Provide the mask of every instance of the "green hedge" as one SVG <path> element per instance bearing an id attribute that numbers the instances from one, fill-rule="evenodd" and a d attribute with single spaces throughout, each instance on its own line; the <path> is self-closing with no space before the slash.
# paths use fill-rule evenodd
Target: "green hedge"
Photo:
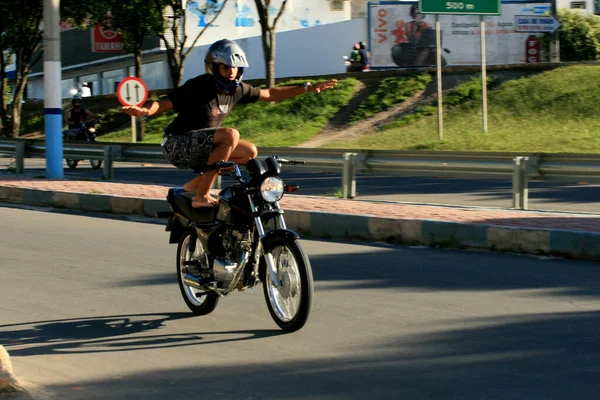
<path id="1" fill-rule="evenodd" d="M 593 61 L 600 60 L 600 17 L 598 16 L 567 10 L 559 10 L 557 17 L 561 24 L 559 31 L 560 47 L 560 61 Z M 546 35 L 544 42 L 549 47 L 550 35 Z"/>

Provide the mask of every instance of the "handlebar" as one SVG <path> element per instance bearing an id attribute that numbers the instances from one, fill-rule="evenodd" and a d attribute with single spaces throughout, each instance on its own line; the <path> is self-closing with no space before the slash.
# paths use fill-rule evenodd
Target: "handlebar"
<path id="1" fill-rule="evenodd" d="M 290 160 L 278 157 L 279 156 L 274 156 L 274 157 L 280 165 L 281 164 L 295 165 L 300 164 L 305 164 L 305 161 L 297 160 Z"/>
<path id="2" fill-rule="evenodd" d="M 217 162 L 209 165 L 205 168 L 200 171 L 196 172 L 201 175 L 209 172 L 226 168 L 238 165 L 234 162 L 230 161 L 219 161 Z"/>
<path id="3" fill-rule="evenodd" d="M 231 167 L 235 167 L 235 175 L 239 177 L 240 175 L 239 168 L 237 163 L 230 161 L 218 161 L 218 162 L 208 165 L 203 169 L 195 172 L 200 175 L 205 174 L 212 171 L 217 171 L 221 169 L 225 169 Z M 305 164 L 305 161 L 297 160 L 290 160 L 278 157 L 279 156 L 273 156 L 279 164 L 286 164 L 290 165 Z"/>

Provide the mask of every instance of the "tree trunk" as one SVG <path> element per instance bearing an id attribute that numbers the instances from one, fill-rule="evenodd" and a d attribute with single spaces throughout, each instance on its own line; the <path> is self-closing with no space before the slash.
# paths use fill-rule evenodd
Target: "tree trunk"
<path id="1" fill-rule="evenodd" d="M 183 73 L 183 60 L 180 65 L 177 60 L 180 60 L 180 56 L 175 48 L 171 48 L 167 50 L 167 57 L 173 88 L 175 88 L 181 85 L 181 81 Z"/>
<path id="2" fill-rule="evenodd" d="M 275 31 L 274 29 L 270 31 L 271 41 L 269 60 L 267 67 L 267 76 L 269 88 L 275 87 L 275 56 L 276 48 Z"/>
<path id="3" fill-rule="evenodd" d="M 0 119 L 2 126 L 2 132 L 1 130 L 3 136 L 9 136 L 10 126 L 10 121 L 7 110 L 7 102 L 6 100 L 8 80 L 6 79 L 5 74 L 0 74 Z"/>
<path id="4" fill-rule="evenodd" d="M 21 112 L 22 106 L 21 102 L 23 97 L 23 86 L 17 85 L 22 87 L 21 88 L 17 87 L 14 94 L 12 108 L 11 112 L 12 116 L 12 137 L 16 139 L 19 135 L 21 120 Z"/>
<path id="5" fill-rule="evenodd" d="M 6 67 L 7 61 L 4 55 L 0 53 L 0 122 L 2 125 L 2 135 L 9 136 L 9 120 L 7 110 L 7 103 L 6 99 L 8 84 L 8 80 L 6 77 Z"/>
<path id="6" fill-rule="evenodd" d="M 23 96 L 29 73 L 30 73 L 29 67 L 21 63 L 20 65 L 23 65 L 23 69 L 17 72 L 17 80 L 13 97 L 11 114 L 12 114 L 11 122 L 12 126 L 12 135 L 14 138 L 18 137 L 20 132 L 21 118 L 21 113 Z"/>
<path id="7" fill-rule="evenodd" d="M 142 49 L 138 48 L 135 53 L 135 76 L 140 79 L 144 78 L 143 77 L 142 70 L 142 63 L 143 63 L 141 50 Z"/>
<path id="8" fill-rule="evenodd" d="M 274 57 L 275 53 L 275 30 L 269 27 L 262 36 L 264 58 L 265 60 L 266 76 L 268 87 L 271 88 L 275 86 L 275 61 Z"/>

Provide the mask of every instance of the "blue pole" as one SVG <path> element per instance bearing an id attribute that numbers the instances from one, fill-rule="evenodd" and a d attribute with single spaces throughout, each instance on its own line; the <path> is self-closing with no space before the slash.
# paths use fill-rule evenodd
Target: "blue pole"
<path id="1" fill-rule="evenodd" d="M 64 175 L 63 167 L 62 116 L 61 72 L 60 41 L 60 14 L 59 10 L 60 0 L 44 0 L 44 92 L 45 114 L 46 170 L 46 177 L 50 179 L 63 179 Z"/>

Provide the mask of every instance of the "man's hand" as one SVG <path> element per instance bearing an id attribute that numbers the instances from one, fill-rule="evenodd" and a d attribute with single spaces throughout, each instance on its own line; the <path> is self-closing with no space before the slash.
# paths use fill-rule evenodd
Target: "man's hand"
<path id="1" fill-rule="evenodd" d="M 321 91 L 334 88 L 337 84 L 337 79 L 332 79 L 327 81 L 315 84 L 310 86 L 309 91 L 312 92 L 320 93 Z"/>
<path id="2" fill-rule="evenodd" d="M 126 113 L 131 116 L 138 117 L 143 117 L 148 116 L 150 112 L 147 108 L 143 107 L 135 106 L 125 106 L 121 108 L 121 111 Z"/>

